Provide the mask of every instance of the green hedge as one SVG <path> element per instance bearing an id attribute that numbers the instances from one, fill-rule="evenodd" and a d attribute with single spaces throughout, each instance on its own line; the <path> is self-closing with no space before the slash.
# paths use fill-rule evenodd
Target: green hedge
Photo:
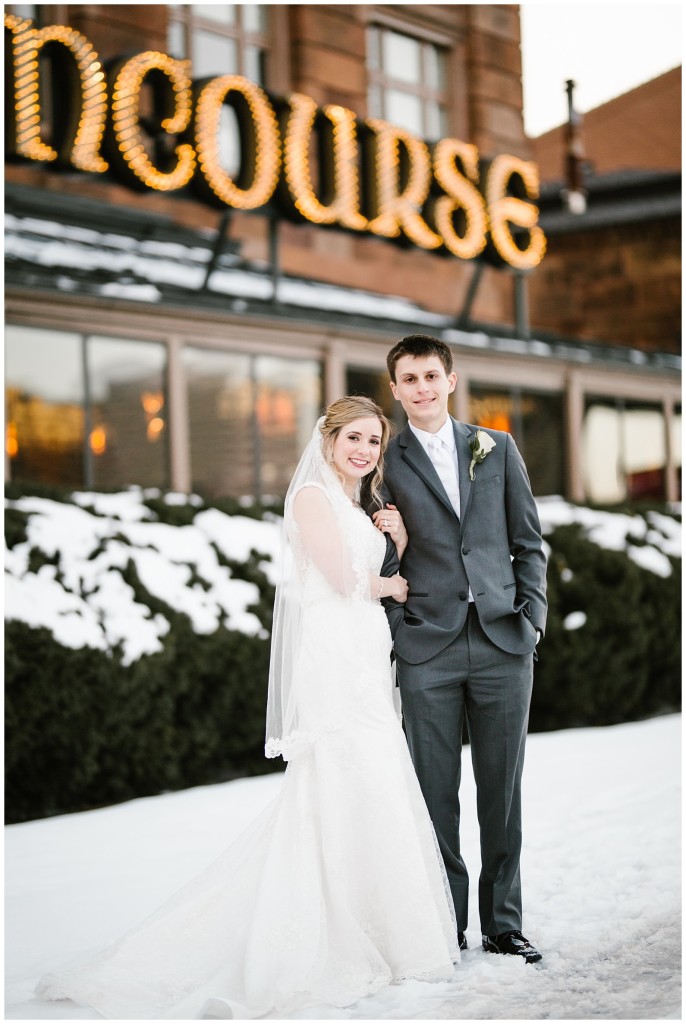
<path id="1" fill-rule="evenodd" d="M 121 650 L 66 649 L 47 631 L 14 620 L 6 623 L 6 817 L 13 822 L 84 809 L 145 795 L 281 769 L 281 759 L 266 760 L 263 755 L 264 717 L 270 641 L 223 628 L 207 636 L 194 633 L 190 620 L 151 595 L 142 587 L 132 560 L 122 573 L 140 601 L 171 622 L 161 650 L 124 666 Z M 548 570 L 550 609 L 547 632 L 536 669 L 530 728 L 535 731 L 624 722 L 680 708 L 680 559 L 671 559 L 673 574 L 666 579 L 636 565 L 624 552 L 603 550 L 589 540 L 579 526 L 561 526 L 545 536 L 552 552 Z M 254 551 L 244 565 L 220 557 L 233 576 L 257 583 L 261 598 L 253 610 L 266 630 L 270 629 L 273 589 L 260 566 L 265 557 Z M 148 503 L 159 519 L 187 525 L 199 508 Z M 7 521 L 9 546 L 26 540 L 26 514 L 10 508 Z M 581 610 L 588 617 L 580 630 L 565 629 L 565 617 Z M 36 568 L 46 557 L 33 549 L 30 567 Z"/>
<path id="2" fill-rule="evenodd" d="M 78 810 L 146 795 L 281 769 L 282 762 L 263 758 L 264 714 L 269 656 L 269 640 L 222 628 L 209 635 L 196 635 L 188 618 L 163 605 L 144 590 L 131 561 L 123 574 L 138 598 L 155 612 L 162 611 L 172 626 L 163 640 L 163 650 L 123 666 L 119 650 L 111 654 L 86 647 L 76 650 L 60 646 L 47 629 L 36 629 L 16 621 L 6 622 L 6 820 L 13 822 Z M 259 556 L 255 552 L 239 576 L 260 582 L 264 600 L 253 609 L 266 627 L 270 625 L 273 590 L 257 566 Z"/>
<path id="3" fill-rule="evenodd" d="M 529 730 L 540 731 L 572 727 L 614 724 L 681 709 L 681 559 L 669 558 L 673 573 L 667 579 L 635 564 L 625 552 L 600 548 L 586 537 L 580 525 L 560 526 L 545 537 L 552 550 L 548 564 L 548 624 L 536 667 Z M 579 611 L 586 613 L 586 622 L 580 629 L 568 630 L 563 626 L 568 614 Z"/>

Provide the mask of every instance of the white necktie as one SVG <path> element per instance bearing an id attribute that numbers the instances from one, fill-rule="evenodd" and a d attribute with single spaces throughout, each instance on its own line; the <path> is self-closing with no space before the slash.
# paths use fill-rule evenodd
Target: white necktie
<path id="1" fill-rule="evenodd" d="M 460 498 L 455 456 L 447 447 L 441 439 L 433 435 L 429 440 L 428 447 L 430 457 L 441 481 L 457 515 L 460 516 Z"/>

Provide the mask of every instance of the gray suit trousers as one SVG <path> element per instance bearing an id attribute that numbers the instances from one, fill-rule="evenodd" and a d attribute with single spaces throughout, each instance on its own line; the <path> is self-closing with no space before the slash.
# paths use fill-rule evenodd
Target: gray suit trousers
<path id="1" fill-rule="evenodd" d="M 533 655 L 513 655 L 498 648 L 482 630 L 474 606 L 470 605 L 467 621 L 457 639 L 429 661 L 416 665 L 397 658 L 397 668 L 407 739 L 419 781 L 438 839 L 454 901 L 458 931 L 467 930 L 469 878 L 460 850 L 460 808 L 459 795 L 463 722 L 467 723 L 476 788 L 482 862 L 479 883 L 479 908 L 482 934 L 494 935 L 522 928 L 520 868 L 521 838 L 521 781 L 533 677 Z"/>

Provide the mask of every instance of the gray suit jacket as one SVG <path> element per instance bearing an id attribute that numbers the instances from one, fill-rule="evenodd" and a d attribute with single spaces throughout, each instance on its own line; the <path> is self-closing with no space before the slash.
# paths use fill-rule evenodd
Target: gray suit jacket
<path id="1" fill-rule="evenodd" d="M 410 585 L 407 604 L 385 603 L 397 654 L 414 665 L 429 660 L 455 639 L 466 622 L 470 586 L 483 630 L 500 649 L 517 655 L 535 651 L 537 629 L 545 633 L 546 613 L 546 559 L 542 547 L 540 524 L 526 469 L 512 436 L 505 432 L 487 429 L 497 444 L 475 469 L 474 483 L 468 476 L 472 456 L 469 441 L 479 428 L 452 420 L 458 456 L 461 515 L 457 516 L 432 463 L 408 425 L 390 443 L 385 456 L 385 499 L 398 506 L 408 530 L 409 542 L 399 568 Z M 394 572 L 393 545 L 389 545 L 383 575 Z"/>

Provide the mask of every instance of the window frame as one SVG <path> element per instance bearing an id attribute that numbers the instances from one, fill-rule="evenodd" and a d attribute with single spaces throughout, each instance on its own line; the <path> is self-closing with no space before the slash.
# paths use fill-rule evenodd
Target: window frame
<path id="1" fill-rule="evenodd" d="M 168 34 L 173 22 L 181 26 L 185 52 L 173 56 L 192 60 L 193 46 L 193 34 L 196 29 L 233 41 L 236 45 L 237 68 L 235 73 L 246 77 L 246 49 L 250 46 L 256 47 L 262 54 L 263 77 L 264 81 L 256 83 L 264 87 L 269 85 L 270 73 L 274 47 L 274 40 L 270 31 L 272 19 L 270 5 L 263 5 L 267 12 L 267 24 L 264 30 L 256 31 L 245 29 L 243 22 L 245 5 L 235 3 L 236 19 L 233 24 L 222 23 L 199 15 L 194 4 L 168 5 Z M 204 77 L 201 69 L 193 67 L 193 78 Z"/>
<path id="2" fill-rule="evenodd" d="M 391 27 L 371 22 L 367 27 L 367 95 L 374 88 L 379 90 L 382 112 L 379 116 L 385 120 L 390 120 L 387 114 L 385 98 L 388 91 L 393 90 L 418 99 L 420 104 L 422 127 L 419 133 L 421 138 L 433 138 L 428 129 L 428 105 L 434 103 L 442 115 L 443 127 L 438 137 L 443 137 L 447 132 L 449 125 L 449 95 L 447 86 L 449 70 L 449 51 L 444 47 L 437 46 L 434 42 Z M 383 36 L 386 32 L 403 36 L 419 44 L 420 80 L 416 83 L 395 77 L 383 68 Z M 442 71 L 444 82 L 442 89 L 428 84 L 427 77 L 427 47 L 434 47 L 443 66 Z M 375 45 L 378 57 L 378 67 L 371 66 L 370 59 L 371 40 L 372 34 L 376 35 Z"/>
<path id="3" fill-rule="evenodd" d="M 421 43 L 429 43 L 444 51 L 445 62 L 444 67 L 445 80 L 443 90 L 439 90 L 445 98 L 443 106 L 445 125 L 445 137 L 467 138 L 469 134 L 469 124 L 466 29 L 458 26 L 431 26 L 422 12 L 408 10 L 401 15 L 382 5 L 377 6 L 369 5 L 361 9 L 366 33 L 372 28 L 390 30 L 414 39 Z M 369 64 L 366 34 L 365 43 L 365 63 L 367 78 L 367 98 L 370 84 L 379 84 L 377 80 L 371 81 Z"/>

